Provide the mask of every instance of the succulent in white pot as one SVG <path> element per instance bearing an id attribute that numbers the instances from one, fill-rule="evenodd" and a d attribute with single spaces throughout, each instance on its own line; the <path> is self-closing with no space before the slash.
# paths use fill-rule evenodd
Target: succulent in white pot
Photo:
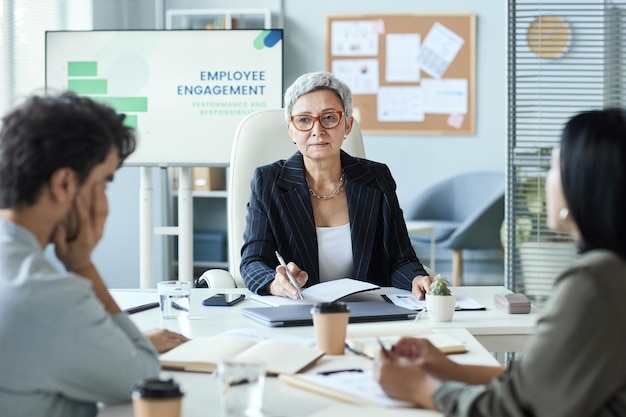
<path id="1" fill-rule="evenodd" d="M 437 274 L 430 286 L 430 291 L 426 295 L 426 308 L 430 321 L 441 322 L 451 321 L 455 310 L 456 302 L 456 297 L 450 290 L 448 287 L 448 280 L 440 275 Z"/>

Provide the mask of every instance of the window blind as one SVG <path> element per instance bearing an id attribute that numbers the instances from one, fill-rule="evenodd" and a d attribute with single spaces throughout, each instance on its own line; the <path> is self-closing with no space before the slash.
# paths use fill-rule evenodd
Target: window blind
<path id="1" fill-rule="evenodd" d="M 511 290 L 523 292 L 536 300 L 542 300 L 550 295 L 554 277 L 577 257 L 575 244 L 569 237 L 548 230 L 546 226 L 545 191 L 545 178 L 550 162 L 552 148 L 558 145 L 562 127 L 570 117 L 581 111 L 612 106 L 622 106 L 624 101 L 625 41 L 625 1 L 551 1 L 509 0 L 508 69 L 508 122 L 506 220 L 506 284 Z"/>
<path id="2" fill-rule="evenodd" d="M 0 85 L 3 92 L 0 96 L 0 114 L 3 114 L 20 99 L 38 90 L 43 91 L 45 84 L 45 30 L 59 30 L 63 28 L 64 0 L 5 0 L 0 8 Z"/>

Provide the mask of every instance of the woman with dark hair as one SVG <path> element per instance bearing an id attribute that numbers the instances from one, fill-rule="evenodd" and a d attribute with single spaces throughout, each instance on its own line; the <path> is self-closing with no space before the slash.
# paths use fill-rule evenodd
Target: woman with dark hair
<path id="1" fill-rule="evenodd" d="M 400 340 L 388 356 L 378 355 L 375 366 L 375 376 L 385 392 L 393 397 L 413 401 L 421 407 L 439 410 L 450 416 L 626 416 L 626 362 L 622 359 L 626 348 L 626 333 L 620 328 L 626 320 L 626 223 L 626 112 L 618 108 L 580 113 L 568 121 L 562 133 L 560 148 L 554 150 L 546 184 L 548 227 L 569 234 L 579 243 L 581 258 L 556 279 L 553 295 L 545 307 L 536 331 L 519 360 L 504 368 L 461 365 L 451 361 L 425 340 L 406 338 Z"/>

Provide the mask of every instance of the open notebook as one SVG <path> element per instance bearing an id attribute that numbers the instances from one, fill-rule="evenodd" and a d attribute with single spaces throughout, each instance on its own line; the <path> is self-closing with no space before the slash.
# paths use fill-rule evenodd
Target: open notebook
<path id="1" fill-rule="evenodd" d="M 267 373 L 271 375 L 284 373 L 289 374 L 296 373 L 310 365 L 322 356 L 323 352 L 314 347 L 315 343 L 313 339 L 302 338 L 252 329 L 236 329 L 211 337 L 201 337 L 195 338 L 161 355 L 160 360 L 162 367 L 166 369 L 201 372 L 213 372 L 220 361 L 229 360 L 244 362 L 260 362 L 265 363 Z"/>
<path id="2" fill-rule="evenodd" d="M 280 306 L 291 305 L 313 304 L 317 302 L 332 302 L 353 294 L 380 289 L 378 285 L 364 281 L 348 278 L 334 280 L 320 283 L 302 289 L 302 294 L 304 299 L 292 299 L 284 297 L 269 295 L 261 295 L 253 294 L 251 298 L 262 303 L 276 307 Z"/>

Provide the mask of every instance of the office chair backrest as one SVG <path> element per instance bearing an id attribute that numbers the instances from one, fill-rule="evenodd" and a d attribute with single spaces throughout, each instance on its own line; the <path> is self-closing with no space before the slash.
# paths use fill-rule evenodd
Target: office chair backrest
<path id="1" fill-rule="evenodd" d="M 283 109 L 269 109 L 249 114 L 239 124 L 235 132 L 231 155 L 228 183 L 228 195 L 227 210 L 229 269 L 238 287 L 245 287 L 239 268 L 243 243 L 243 234 L 246 226 L 247 206 L 251 192 L 250 185 L 253 173 L 256 167 L 272 163 L 276 161 L 290 157 L 297 149 L 288 134 L 287 127 L 284 117 Z M 343 144 L 342 149 L 353 156 L 365 157 L 362 135 L 358 124 L 355 119 L 352 130 Z"/>

